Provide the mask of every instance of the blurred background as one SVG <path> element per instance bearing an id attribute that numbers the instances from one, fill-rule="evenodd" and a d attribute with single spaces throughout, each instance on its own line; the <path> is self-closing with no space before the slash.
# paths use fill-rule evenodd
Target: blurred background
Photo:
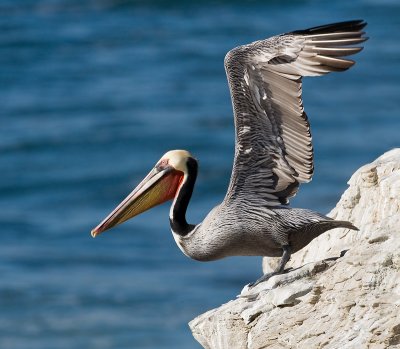
<path id="1" fill-rule="evenodd" d="M 232 111 L 223 65 L 224 54 L 233 47 L 284 32 L 337 21 L 361 18 L 368 21 L 366 49 L 356 56 L 357 65 L 346 73 L 305 80 L 303 98 L 312 126 L 315 151 L 315 174 L 313 182 L 302 187 L 292 206 L 306 207 L 326 213 L 334 207 L 354 170 L 400 144 L 399 66 L 400 52 L 400 4 L 398 0 L 278 1 L 203 1 L 196 4 L 184 1 L 62 0 L 1 0 L 0 8 L 0 347 L 5 349 L 136 348 L 167 349 L 200 348 L 193 338 L 186 323 L 194 317 L 235 297 L 244 285 L 261 275 L 261 258 L 232 258 L 212 263 L 201 263 L 189 260 L 178 249 L 170 233 L 167 204 L 150 211 L 94 240 L 89 233 L 147 173 L 165 151 L 180 148 L 189 149 L 200 161 L 200 173 L 188 214 L 190 222 L 199 222 L 224 196 L 231 172 L 234 138 Z"/>

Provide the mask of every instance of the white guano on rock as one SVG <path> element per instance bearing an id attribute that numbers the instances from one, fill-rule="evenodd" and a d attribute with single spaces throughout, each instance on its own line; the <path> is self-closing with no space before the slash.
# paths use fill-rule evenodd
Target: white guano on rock
<path id="1" fill-rule="evenodd" d="M 348 183 L 349 187 L 329 216 L 336 219 L 350 221 L 360 228 L 358 232 L 341 229 L 332 230 L 318 237 L 302 250 L 293 255 L 287 266 L 294 268 L 286 274 L 276 276 L 250 290 L 245 286 L 238 298 L 195 318 L 189 324 L 194 336 L 205 349 L 318 348 L 400 348 L 400 149 L 393 149 L 355 172 Z M 264 271 L 270 270 L 275 258 L 264 258 Z"/>

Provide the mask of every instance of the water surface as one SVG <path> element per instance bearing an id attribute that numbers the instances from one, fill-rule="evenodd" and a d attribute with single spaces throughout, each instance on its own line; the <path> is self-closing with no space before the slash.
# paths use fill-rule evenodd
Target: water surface
<path id="1" fill-rule="evenodd" d="M 223 198 L 231 170 L 233 151 L 233 127 L 231 106 L 223 65 L 224 54 L 235 46 L 283 32 L 336 21 L 363 18 L 369 22 L 366 49 L 356 57 L 357 65 L 349 72 L 304 81 L 304 103 L 312 125 L 315 150 L 315 175 L 312 183 L 302 187 L 292 204 L 326 213 L 336 204 L 351 174 L 360 166 L 399 144 L 399 58 L 400 6 L 397 1 L 360 0 L 352 1 L 207 1 L 196 4 L 180 1 L 129 1 L 3 0 L 0 5 L 0 168 L 1 172 L 0 191 L 0 347 L 16 349 L 125 348 L 177 349 L 200 348 L 191 335 L 186 323 L 197 315 L 236 296 L 245 283 L 256 279 L 261 271 L 260 258 L 232 258 L 212 263 L 200 263 L 187 259 L 175 245 L 169 230 L 167 205 L 159 207 L 93 240 L 88 233 L 141 179 L 167 149 L 189 149 L 200 161 L 200 173 L 189 212 L 190 222 L 199 222 L 211 208 Z"/>

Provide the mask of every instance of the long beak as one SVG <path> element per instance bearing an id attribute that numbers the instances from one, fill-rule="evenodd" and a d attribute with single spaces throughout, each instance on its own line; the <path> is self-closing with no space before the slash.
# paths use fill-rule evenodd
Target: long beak
<path id="1" fill-rule="evenodd" d="M 173 167 L 169 167 L 160 171 L 154 168 L 130 194 L 94 229 L 91 232 L 92 237 L 96 237 L 99 234 L 157 205 L 172 199 L 175 195 L 183 178 L 183 173 L 172 168 Z"/>

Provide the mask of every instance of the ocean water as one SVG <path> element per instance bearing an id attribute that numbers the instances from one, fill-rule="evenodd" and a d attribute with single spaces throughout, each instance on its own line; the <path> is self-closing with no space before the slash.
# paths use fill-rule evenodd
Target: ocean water
<path id="1" fill-rule="evenodd" d="M 357 64 L 349 72 L 304 80 L 304 103 L 311 122 L 315 151 L 315 175 L 313 181 L 301 188 L 291 206 L 307 207 L 326 213 L 336 204 L 351 174 L 360 166 L 400 143 L 399 63 L 400 4 L 397 0 L 313 1 L 207 1 L 194 3 L 182 1 L 64 0 L 1 0 L 0 8 L 0 349 L 125 348 L 172 349 L 201 348 L 191 335 L 187 322 L 196 316 L 235 297 L 245 284 L 256 279 L 261 273 L 261 258 L 231 258 L 211 263 L 192 262 L 179 251 L 171 236 L 168 220 L 168 204 L 156 208 L 95 239 L 88 233 L 142 178 L 166 150 L 188 148 L 200 161 L 200 173 L 188 214 L 190 222 L 199 222 L 224 196 L 231 170 L 234 136 L 231 106 L 223 65 L 224 54 L 233 47 L 284 32 L 336 21 L 361 18 L 369 22 L 365 50 L 356 56 Z"/>

